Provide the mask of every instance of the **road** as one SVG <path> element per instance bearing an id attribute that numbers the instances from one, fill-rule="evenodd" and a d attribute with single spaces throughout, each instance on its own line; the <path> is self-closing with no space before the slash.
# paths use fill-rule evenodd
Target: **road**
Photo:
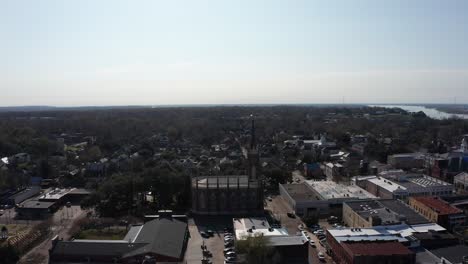
<path id="1" fill-rule="evenodd" d="M 292 176 L 293 182 L 297 183 L 301 183 L 305 181 L 306 180 L 301 171 L 297 170 L 292 172 Z"/>
<path id="2" fill-rule="evenodd" d="M 69 239 L 71 235 L 69 232 L 75 222 L 85 217 L 86 217 L 87 211 L 81 209 L 80 206 L 73 206 L 69 208 L 64 207 L 57 211 L 52 218 L 53 223 L 51 228 L 52 230 L 51 235 L 49 235 L 47 239 L 32 249 L 21 258 L 18 264 L 44 264 L 48 263 L 48 250 L 52 247 L 51 239 L 57 235 L 65 240 Z"/>

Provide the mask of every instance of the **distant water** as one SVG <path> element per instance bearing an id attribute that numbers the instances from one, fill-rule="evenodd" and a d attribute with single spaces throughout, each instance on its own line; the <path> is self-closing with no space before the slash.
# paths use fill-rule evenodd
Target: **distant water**
<path id="1" fill-rule="evenodd" d="M 436 109 L 424 107 L 424 106 L 402 105 L 369 105 L 372 107 L 396 108 L 400 108 L 406 111 L 411 112 L 418 112 L 422 111 L 423 112 L 429 117 L 435 119 L 440 119 L 438 120 L 446 119 L 454 117 L 457 117 L 463 119 L 468 119 L 468 115 L 466 114 L 455 114 L 443 112 Z"/>

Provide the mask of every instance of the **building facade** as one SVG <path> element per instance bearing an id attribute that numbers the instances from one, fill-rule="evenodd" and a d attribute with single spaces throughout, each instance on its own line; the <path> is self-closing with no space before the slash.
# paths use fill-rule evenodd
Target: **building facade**
<path id="1" fill-rule="evenodd" d="M 453 206 L 448 203 L 437 197 L 411 197 L 409 200 L 409 205 L 415 210 L 421 214 L 429 220 L 442 226 L 448 229 L 448 230 L 452 230 L 454 226 L 461 225 L 465 224 L 466 220 L 466 216 L 463 211 Z"/>
<path id="2" fill-rule="evenodd" d="M 192 192 L 192 213 L 203 215 L 233 215 L 246 214 L 251 215 L 262 214 L 264 209 L 263 181 L 258 170 L 259 156 L 255 136 L 255 127 L 254 120 L 252 120 L 251 129 L 251 135 L 250 146 L 246 154 L 247 162 L 247 175 L 200 176 L 192 178 L 191 188 Z"/>

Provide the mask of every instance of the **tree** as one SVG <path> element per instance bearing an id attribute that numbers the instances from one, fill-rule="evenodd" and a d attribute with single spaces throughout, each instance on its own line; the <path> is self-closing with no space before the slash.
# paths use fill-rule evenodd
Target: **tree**
<path id="1" fill-rule="evenodd" d="M 272 263 L 272 258 L 273 248 L 269 244 L 268 238 L 260 234 L 256 234 L 255 236 L 250 236 L 245 239 L 236 241 L 236 248 L 239 254 L 245 254 L 246 258 L 246 263 L 254 263 L 263 264 Z"/>
<path id="2" fill-rule="evenodd" d="M 277 188 L 279 184 L 284 184 L 288 182 L 292 181 L 292 175 L 286 171 L 279 169 L 271 169 L 273 170 L 265 171 L 264 174 L 266 179 L 268 180 L 271 187 Z"/>
<path id="3" fill-rule="evenodd" d="M 19 254 L 16 249 L 12 246 L 8 245 L 3 245 L 5 246 L 0 246 L 0 254 L 2 262 L 3 263 L 8 264 L 12 264 L 17 263 L 17 262 L 19 259 Z"/>

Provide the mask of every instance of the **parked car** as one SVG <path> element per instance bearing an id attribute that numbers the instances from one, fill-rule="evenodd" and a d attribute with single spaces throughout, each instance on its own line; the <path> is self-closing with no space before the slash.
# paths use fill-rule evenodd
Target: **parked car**
<path id="1" fill-rule="evenodd" d="M 324 232 L 324 230 L 322 229 L 318 229 L 314 231 L 313 232 L 314 235 L 323 234 Z"/>
<path id="2" fill-rule="evenodd" d="M 234 243 L 232 240 L 230 241 L 226 241 L 224 245 L 226 246 L 224 247 L 232 247 Z"/>
<path id="3" fill-rule="evenodd" d="M 319 241 L 320 245 L 325 246 L 326 239 L 322 239 Z"/>
<path id="4" fill-rule="evenodd" d="M 228 257 L 235 257 L 236 255 L 237 254 L 233 251 L 230 251 L 224 254 Z"/>
<path id="5" fill-rule="evenodd" d="M 291 218 L 296 218 L 295 214 L 293 213 L 287 213 L 287 216 Z"/>
<path id="6" fill-rule="evenodd" d="M 315 241 L 313 240 L 309 240 L 309 244 L 313 247 L 315 248 L 316 246 Z"/>
<path id="7" fill-rule="evenodd" d="M 325 261 L 325 256 L 323 252 L 319 252 L 318 255 L 318 259 L 321 261 Z"/>
<path id="8" fill-rule="evenodd" d="M 234 251 L 236 249 L 233 247 L 226 247 L 224 250 L 225 253 L 230 251 Z"/>
<path id="9" fill-rule="evenodd" d="M 236 257 L 230 256 L 229 256 L 225 258 L 225 261 L 235 261 L 236 259 Z"/>
<path id="10" fill-rule="evenodd" d="M 203 231 L 201 231 L 200 234 L 203 238 L 208 238 L 211 236 L 209 234 Z"/>

